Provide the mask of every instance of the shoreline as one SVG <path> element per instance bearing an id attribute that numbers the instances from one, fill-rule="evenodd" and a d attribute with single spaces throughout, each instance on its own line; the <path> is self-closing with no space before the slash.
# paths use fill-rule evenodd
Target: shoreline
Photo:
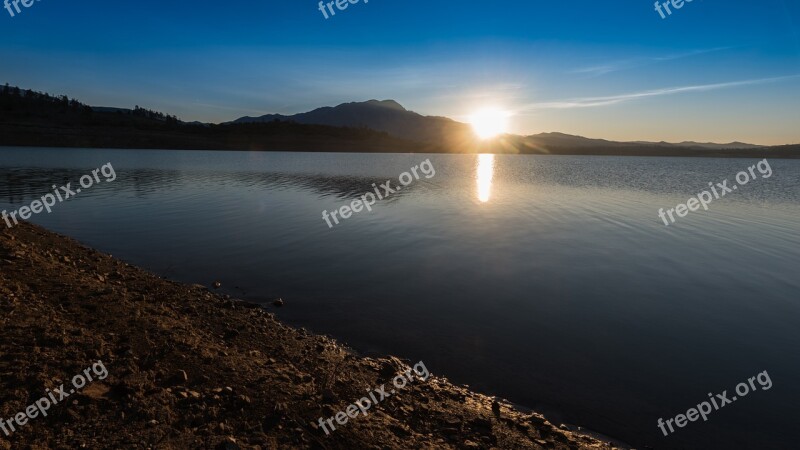
<path id="1" fill-rule="evenodd" d="M 298 149 L 282 148 L 264 149 L 230 148 L 208 148 L 114 147 L 92 146 L 81 147 L 69 146 L 58 146 L 20 145 L 0 144 L 0 151 L 7 149 L 41 149 L 54 150 L 58 149 L 69 150 L 126 150 L 147 152 L 168 151 L 236 152 L 291 153 L 369 154 L 380 155 L 403 154 L 436 155 L 469 155 L 490 154 L 508 156 L 543 156 L 547 157 L 566 156 L 605 157 L 635 157 L 658 158 L 712 158 L 735 159 L 784 159 L 789 160 L 800 159 L 800 144 L 774 147 L 764 147 L 776 151 L 786 150 L 786 153 L 759 153 L 754 150 L 715 150 L 699 152 L 679 153 L 670 154 L 666 152 L 655 151 L 645 152 L 599 148 L 575 150 L 561 149 L 545 152 L 483 152 L 479 151 L 471 152 L 434 151 L 429 148 L 425 148 L 421 151 L 404 151 L 392 149 L 375 151 L 365 150 L 360 151 L 352 149 Z M 745 154 L 738 154 L 734 152 L 748 152 Z M 797 154 L 792 153 L 797 147 Z"/>
<path id="2" fill-rule="evenodd" d="M 72 239 L 25 222 L 0 233 L 0 375 L 0 420 L 11 418 L 51 388 L 67 381 L 101 359 L 108 371 L 107 379 L 95 380 L 64 403 L 52 406 L 47 417 L 33 418 L 8 437 L 0 430 L 0 450 L 26 446 L 110 448 L 214 448 L 233 449 L 308 448 L 500 448 L 605 449 L 630 447 L 593 432 L 550 422 L 541 414 L 524 412 L 506 401 L 470 391 L 433 372 L 425 381 L 416 381 L 372 408 L 367 415 L 354 417 L 328 435 L 315 423 L 319 417 L 330 418 L 364 396 L 366 390 L 392 382 L 392 378 L 416 365 L 395 357 L 367 358 L 329 338 L 284 325 L 260 305 L 227 298 L 201 286 L 172 282 L 89 248 Z"/>

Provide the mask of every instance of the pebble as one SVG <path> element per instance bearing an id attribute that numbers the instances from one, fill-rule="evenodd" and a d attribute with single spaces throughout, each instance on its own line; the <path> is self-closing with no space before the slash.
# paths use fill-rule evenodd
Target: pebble
<path id="1" fill-rule="evenodd" d="M 175 377 L 175 381 L 180 384 L 184 384 L 188 381 L 188 377 L 187 373 L 183 370 L 179 370 L 176 374 Z"/>

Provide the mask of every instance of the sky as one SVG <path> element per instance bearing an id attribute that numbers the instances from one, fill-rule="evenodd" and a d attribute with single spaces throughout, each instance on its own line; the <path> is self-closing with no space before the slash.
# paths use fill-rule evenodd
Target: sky
<path id="1" fill-rule="evenodd" d="M 315 0 L 152 1 L 68 1 L 40 0 L 12 15 L 0 8 L 0 82 L 74 98 L 95 106 L 144 107 L 175 115 L 186 121 L 220 122 L 269 113 L 291 114 L 352 101 L 394 99 L 412 111 L 464 121 L 476 110 L 492 107 L 510 111 L 511 133 L 560 132 L 614 140 L 746 142 L 761 144 L 800 143 L 800 2 L 793 0 L 694 0 L 662 18 L 651 0 L 584 1 L 524 0 L 502 1 L 362 0 L 326 19 Z"/>

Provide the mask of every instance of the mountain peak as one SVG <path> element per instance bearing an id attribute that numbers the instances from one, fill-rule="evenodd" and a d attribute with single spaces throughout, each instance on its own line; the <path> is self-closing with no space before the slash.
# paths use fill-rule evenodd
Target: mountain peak
<path id="1" fill-rule="evenodd" d="M 394 100 L 389 99 L 380 101 L 373 99 L 365 102 L 365 104 L 377 106 L 392 109 L 403 111 L 407 111 L 403 106 Z"/>

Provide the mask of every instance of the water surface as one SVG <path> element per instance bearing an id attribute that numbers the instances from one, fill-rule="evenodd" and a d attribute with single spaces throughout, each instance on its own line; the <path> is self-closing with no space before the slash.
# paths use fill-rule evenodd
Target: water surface
<path id="1" fill-rule="evenodd" d="M 714 182 L 730 179 L 758 161 L 746 159 L 536 156 L 417 155 L 37 149 L 0 148 L 0 208 L 14 210 L 49 192 L 51 185 L 73 182 L 108 161 L 116 168 L 117 180 L 98 184 L 32 221 L 169 278 L 206 285 L 219 278 L 233 296 L 263 302 L 280 295 L 288 305 L 276 313 L 291 324 L 331 335 L 365 353 L 394 354 L 425 363 L 432 372 L 551 414 L 554 420 L 583 425 L 638 445 L 656 448 L 793 448 L 800 437 L 794 422 L 798 401 L 800 325 L 800 160 L 770 160 L 773 176 L 756 180 L 667 228 L 657 216 L 658 209 L 674 207 Z M 679 413 L 767 369 L 774 387 L 750 395 L 664 438 L 655 423 Z M 322 219 L 322 210 L 333 210 L 406 171 L 430 157 L 437 175 L 416 181 L 398 193 L 330 229 Z"/>

